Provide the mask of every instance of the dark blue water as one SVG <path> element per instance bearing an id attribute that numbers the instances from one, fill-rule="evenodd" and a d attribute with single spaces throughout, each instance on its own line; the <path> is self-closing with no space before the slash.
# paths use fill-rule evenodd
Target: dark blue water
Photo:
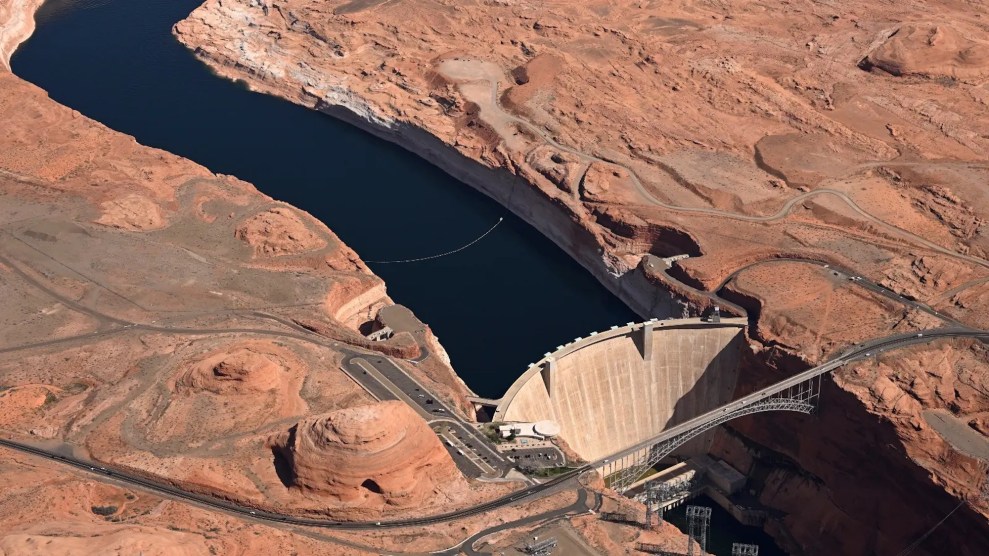
<path id="1" fill-rule="evenodd" d="M 772 538 L 760 528 L 747 526 L 735 521 L 731 515 L 706 496 L 700 496 L 667 512 L 663 518 L 683 531 L 688 532 L 686 513 L 686 505 L 692 505 L 708 507 L 712 509 L 711 521 L 708 536 L 707 552 L 716 556 L 730 556 L 733 543 L 748 544 L 754 544 L 759 546 L 759 556 L 786 556 L 786 553 L 777 546 Z"/>
<path id="2" fill-rule="evenodd" d="M 184 156 L 217 172 L 235 175 L 256 185 L 263 193 L 304 209 L 323 221 L 366 260 L 404 259 L 448 251 L 474 239 L 504 216 L 506 221 L 477 245 L 452 257 L 405 265 L 372 265 L 373 270 L 387 281 L 389 294 L 429 324 L 447 349 L 458 372 L 473 390 L 484 396 L 500 396 L 529 363 L 562 342 L 635 319 L 635 315 L 545 237 L 495 203 L 413 155 L 335 119 L 251 91 L 213 75 L 170 35 L 171 27 L 200 4 L 201 0 L 50 0 L 39 12 L 36 34 L 14 54 L 13 72 L 47 90 L 52 98 L 112 128 L 136 137 L 139 142 Z"/>

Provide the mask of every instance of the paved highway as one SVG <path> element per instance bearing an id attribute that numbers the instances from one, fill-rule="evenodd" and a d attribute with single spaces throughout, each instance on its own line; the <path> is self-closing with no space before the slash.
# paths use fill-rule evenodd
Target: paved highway
<path id="1" fill-rule="evenodd" d="M 157 494 L 190 502 L 230 514 L 262 521 L 302 526 L 343 530 L 363 530 L 385 528 L 395 528 L 430 525 L 457 520 L 523 502 L 558 490 L 579 488 L 574 479 L 580 474 L 591 469 L 587 466 L 562 474 L 548 481 L 466 509 L 426 517 L 386 521 L 364 522 L 350 522 L 325 519 L 301 518 L 240 505 L 212 496 L 189 491 L 144 477 L 71 456 L 0 438 L 0 446 L 56 461 L 92 474 L 102 481 L 125 483 Z"/>
<path id="2" fill-rule="evenodd" d="M 101 480 L 125 483 L 169 497 L 183 500 L 235 515 L 265 521 L 312 527 L 353 530 L 421 526 L 447 522 L 517 504 L 558 489 L 577 488 L 575 478 L 583 473 L 602 466 L 608 459 L 619 458 L 708 423 L 724 415 L 726 410 L 734 412 L 769 396 L 835 369 L 845 364 L 884 351 L 932 341 L 943 338 L 962 337 L 989 339 L 989 333 L 965 327 L 950 327 L 918 333 L 896 335 L 856 345 L 831 361 L 761 390 L 672 428 L 653 438 L 610 456 L 564 473 L 552 479 L 471 508 L 426 517 L 378 522 L 346 522 L 324 519 L 299 518 L 240 505 L 208 495 L 192 492 L 142 476 L 6 439 L 0 439 L 0 446 L 63 463 L 92 474 Z M 376 397 L 400 399 L 433 417 L 433 424 L 441 423 L 439 431 L 450 433 L 478 446 L 478 452 L 497 462 L 501 456 L 489 446 L 481 433 L 458 418 L 448 407 L 400 369 L 389 359 L 373 352 L 362 353 L 351 348 L 346 370 Z M 37 282 L 28 275 L 22 275 L 26 280 L 73 309 L 89 314 L 112 328 L 81 335 L 2 349 L 0 352 L 12 352 L 134 331 L 191 335 L 246 334 L 291 339 L 337 349 L 348 349 L 339 343 L 306 330 L 295 323 L 273 315 L 255 314 L 289 327 L 292 331 L 249 328 L 215 329 L 177 327 L 127 322 L 80 305 Z M 0 262 L 22 274 L 6 257 L 0 257 Z M 430 397 L 432 404 L 421 401 L 419 394 Z M 368 365 L 357 365 L 358 358 Z"/>
<path id="3" fill-rule="evenodd" d="M 898 303 L 923 312 L 942 320 L 953 326 L 964 328 L 969 328 L 959 321 L 935 310 L 930 306 L 917 300 L 910 299 L 864 277 L 849 269 L 816 259 L 793 257 L 780 257 L 753 262 L 737 269 L 725 278 L 711 293 L 718 294 L 733 280 L 741 273 L 751 268 L 767 264 L 782 263 L 800 263 L 814 265 L 828 270 L 836 277 L 846 279 L 853 284 Z"/>
<path id="4" fill-rule="evenodd" d="M 553 510 L 540 514 L 529 516 L 480 531 L 466 540 L 459 546 L 437 554 L 452 555 L 462 552 L 470 556 L 479 556 L 491 553 L 478 552 L 472 547 L 484 538 L 499 532 L 546 521 L 554 520 L 569 514 L 577 515 L 599 510 L 602 502 L 600 493 L 593 493 L 593 502 L 589 503 L 588 496 L 588 491 L 582 488 L 578 492 L 578 500 L 568 507 Z"/>
<path id="5" fill-rule="evenodd" d="M 574 479 L 580 474 L 602 466 L 606 461 L 634 453 L 669 438 L 703 425 L 724 415 L 724 409 L 736 410 L 812 378 L 831 371 L 847 363 L 864 358 L 876 353 L 945 338 L 964 337 L 989 339 L 989 332 L 955 328 L 948 328 L 928 331 L 921 334 L 900 334 L 858 345 L 829 362 L 799 374 L 672 428 L 653 438 L 626 449 L 609 457 L 601 459 L 560 475 L 544 483 L 530 486 L 525 489 L 479 505 L 472 508 L 427 517 L 379 522 L 344 522 L 332 520 L 309 519 L 258 510 L 206 495 L 192 492 L 115 469 L 14 441 L 0 439 L 0 446 L 43 457 L 89 472 L 102 479 L 122 482 L 171 497 L 185 500 L 232 514 L 265 521 L 323 528 L 352 530 L 430 525 L 463 518 L 519 503 L 558 488 L 575 488 Z"/>
<path id="6" fill-rule="evenodd" d="M 403 401 L 424 418 L 438 435 L 460 469 L 469 477 L 499 478 L 515 466 L 492 446 L 490 440 L 471 423 L 464 420 L 445 402 L 421 383 L 404 371 L 390 358 L 377 354 L 364 354 L 337 347 L 346 355 L 341 365 L 342 369 L 370 393 L 380 400 L 389 399 Z"/>
<path id="7" fill-rule="evenodd" d="M 225 314 L 258 318 L 271 321 L 289 328 L 292 332 L 263 329 L 196 329 L 137 323 L 111 316 L 77 303 L 45 285 L 24 271 L 9 258 L 0 253 L 0 262 L 14 271 L 20 278 L 72 309 L 91 316 L 103 323 L 104 328 L 92 333 L 9 348 L 0 349 L 0 353 L 44 347 L 86 339 L 94 339 L 131 330 L 139 330 L 163 333 L 199 335 L 230 333 L 242 333 L 289 338 L 336 349 L 347 355 L 341 368 L 378 400 L 399 400 L 405 402 L 418 411 L 428 421 L 446 420 L 472 445 L 450 446 L 454 460 L 462 471 L 470 477 L 502 477 L 513 465 L 488 444 L 488 439 L 470 424 L 463 420 L 448 406 L 407 374 L 390 359 L 375 352 L 359 352 L 338 342 L 332 342 L 288 319 L 256 310 L 230 311 Z M 460 454 L 476 453 L 475 458 Z M 431 402 L 422 412 L 426 400 Z"/>

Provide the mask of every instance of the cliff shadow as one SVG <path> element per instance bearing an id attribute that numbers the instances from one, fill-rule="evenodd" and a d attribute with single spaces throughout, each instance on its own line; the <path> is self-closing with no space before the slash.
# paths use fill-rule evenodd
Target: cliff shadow
<path id="1" fill-rule="evenodd" d="M 906 450 L 904 431 L 887 418 L 874 414 L 858 397 L 836 385 L 829 375 L 823 381 L 818 411 L 812 416 L 778 412 L 755 414 L 730 421 L 724 428 L 744 451 L 744 456 L 729 448 L 713 452 L 757 480 L 752 485 L 760 490 L 760 501 L 788 516 L 773 526 L 782 528 L 799 545 L 794 552 L 808 554 L 850 554 L 897 555 L 916 543 L 911 553 L 915 556 L 949 554 L 972 556 L 989 554 L 989 525 L 986 518 L 945 490 L 935 474 L 916 462 Z M 961 473 L 977 479 L 986 471 L 987 464 L 948 449 L 927 466 L 947 467 L 950 473 Z"/>
<path id="2" fill-rule="evenodd" d="M 293 459 L 290 447 L 294 445 L 297 432 L 298 424 L 289 429 L 287 439 L 284 446 L 272 445 L 270 447 L 273 459 L 273 467 L 280 482 L 287 488 L 295 486 L 293 467 Z"/>

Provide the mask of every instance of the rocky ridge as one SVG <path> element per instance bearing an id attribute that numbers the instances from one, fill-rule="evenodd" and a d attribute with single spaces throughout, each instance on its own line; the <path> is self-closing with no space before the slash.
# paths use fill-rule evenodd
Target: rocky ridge
<path id="1" fill-rule="evenodd" d="M 696 292 L 720 288 L 734 271 L 724 293 L 745 306 L 754 319 L 753 346 L 760 354 L 754 374 L 766 379 L 818 362 L 845 346 L 887 333 L 941 325 L 937 320 L 858 289 L 855 283 L 817 274 L 825 263 L 847 268 L 975 326 L 984 322 L 989 261 L 983 217 L 989 207 L 982 185 L 988 175 L 984 40 L 986 25 L 973 12 L 950 2 L 904 2 L 893 4 L 781 5 L 755 1 L 715 4 L 696 2 L 594 2 L 578 6 L 525 2 L 317 2 L 313 0 L 209 0 L 175 28 L 176 35 L 217 72 L 269 93 L 356 123 L 423 156 L 504 204 L 544 232 L 642 315 L 664 316 L 712 304 Z M 798 421 L 770 436 L 755 433 L 750 420 L 740 420 L 737 429 L 809 470 L 816 494 L 831 500 L 816 517 L 777 524 L 776 533 L 798 547 L 859 553 L 876 546 L 874 539 L 849 533 L 847 522 L 878 531 L 887 547 L 906 544 L 915 530 L 901 531 L 845 494 L 849 487 L 836 476 L 807 462 L 810 453 L 781 441 L 811 426 Z M 987 515 L 974 496 L 984 481 L 976 472 L 949 488 L 944 477 L 956 476 L 960 459 L 920 457 L 913 423 L 872 409 L 874 394 L 838 377 L 839 397 L 861 426 L 895 438 L 891 469 L 933 496 L 966 499 L 969 511 Z M 929 522 L 938 520 L 918 498 L 903 497 L 889 503 Z M 691 254 L 673 265 L 675 280 L 651 267 L 650 258 Z M 804 507 L 799 497 L 775 496 L 770 504 L 793 515 Z M 689 307 L 658 300 L 657 288 L 686 296 Z M 953 525 L 941 538 L 965 538 Z M 906 369 L 908 382 L 918 377 L 916 368 Z"/>

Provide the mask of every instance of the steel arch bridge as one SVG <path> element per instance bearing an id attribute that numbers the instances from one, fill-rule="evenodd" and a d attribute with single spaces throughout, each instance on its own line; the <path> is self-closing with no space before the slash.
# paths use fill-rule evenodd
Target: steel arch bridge
<path id="1" fill-rule="evenodd" d="M 673 427 L 668 433 L 654 440 L 648 445 L 615 458 L 603 461 L 597 468 L 604 475 L 609 486 L 622 494 L 651 467 L 691 440 L 720 425 L 737 418 L 753 414 L 772 411 L 788 411 L 811 414 L 816 410 L 821 388 L 821 374 L 806 380 L 783 388 L 779 392 L 768 393 L 751 400 L 745 400 L 728 404 L 703 417 L 700 423 L 690 426 Z M 683 425 L 692 425 L 690 420 Z"/>

